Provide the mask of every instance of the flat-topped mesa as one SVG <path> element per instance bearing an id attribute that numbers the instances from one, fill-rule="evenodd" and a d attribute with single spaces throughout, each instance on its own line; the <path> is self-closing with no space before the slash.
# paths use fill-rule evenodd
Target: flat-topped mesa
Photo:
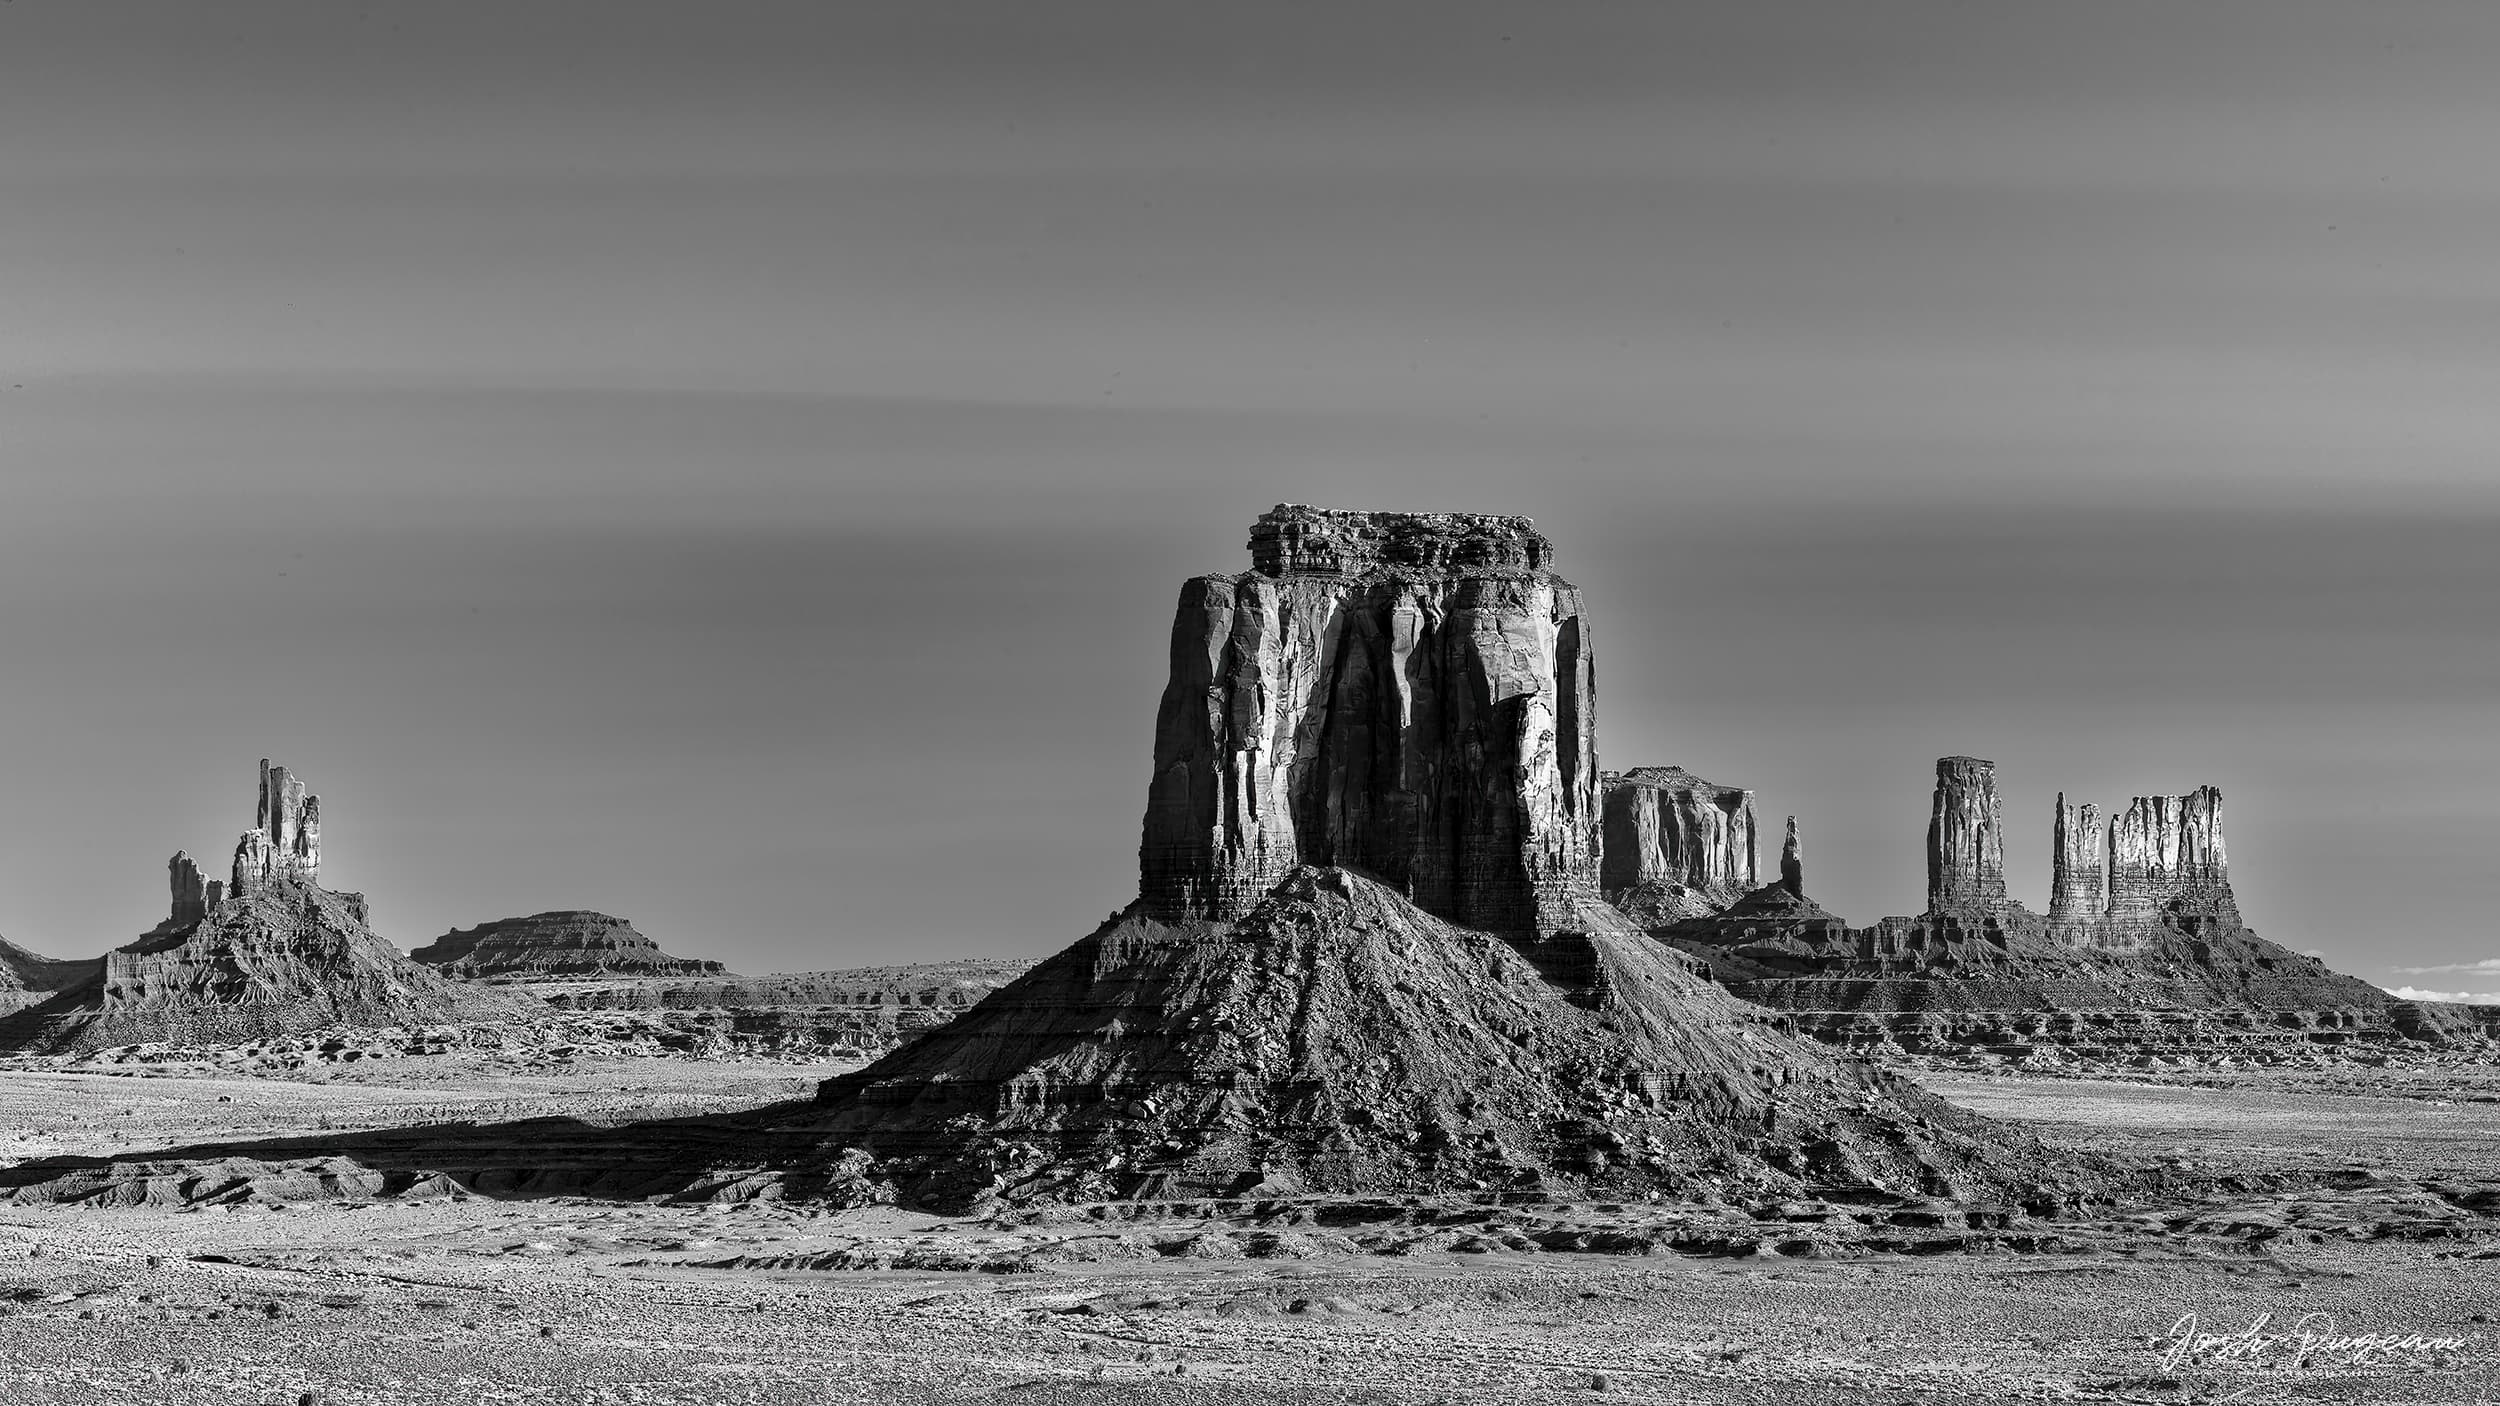
<path id="1" fill-rule="evenodd" d="M 320 818 L 318 797 L 308 793 L 301 778 L 263 758 L 260 764 L 259 798 L 255 828 L 244 833 L 236 846 L 229 892 L 240 898 L 284 882 L 318 884 L 320 857 Z"/>
<path id="2" fill-rule="evenodd" d="M 1752 791 L 1713 784 L 1677 767 L 1643 767 L 1622 773 L 1602 772 L 1605 806 L 1601 887 L 1609 901 L 1644 920 L 1667 921 L 1722 910 L 1758 886 L 1757 828 Z"/>
<path id="3" fill-rule="evenodd" d="M 1282 503 L 1252 526 L 1249 544 L 1255 572 L 1266 576 L 1317 575 L 1361 578 L 1379 576 L 1521 575 L 1546 571 L 1553 560 L 1553 546 L 1526 517 L 1484 514 L 1369 512 L 1325 509 Z"/>
<path id="4" fill-rule="evenodd" d="M 2098 807 L 2091 803 L 2069 806 L 2062 791 L 2056 799 L 2053 827 L 2052 891 L 2048 917 L 2058 940 L 2078 945 L 2089 940 L 2089 929 L 2102 923 L 2108 906 L 2105 838 Z"/>
<path id="5" fill-rule="evenodd" d="M 1593 737 L 1594 664 L 1580 592 L 1545 568 L 1552 549 L 1523 519 L 1451 515 L 1333 513 L 1288 504 L 1260 519 L 1252 544 L 1262 570 L 1190 580 L 1178 600 L 1140 851 L 1144 911 L 1160 920 L 1237 919 L 1298 865 L 1349 866 L 1373 875 L 1432 914 L 1466 927 L 1510 935 L 1556 932 L 1597 892 L 1602 800 Z"/>
<path id="6" fill-rule="evenodd" d="M 2115 934 L 2165 921 L 2191 934 L 2211 928 L 2237 929 L 2242 922 L 2229 881 L 2221 823 L 2221 795 L 2217 788 L 2206 786 L 2185 795 L 2136 797 L 2125 814 L 2113 817 L 2109 831 L 2109 898 L 2106 921 Z"/>
<path id="7" fill-rule="evenodd" d="M 1939 758 L 1927 844 L 1928 909 L 1931 914 L 1986 912 L 2007 907 L 2000 805 L 1991 761 L 1960 756 Z"/>

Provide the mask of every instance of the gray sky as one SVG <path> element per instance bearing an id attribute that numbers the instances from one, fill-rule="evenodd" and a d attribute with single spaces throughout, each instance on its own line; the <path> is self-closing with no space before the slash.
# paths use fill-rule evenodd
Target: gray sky
<path id="1" fill-rule="evenodd" d="M 60 956 L 102 952 L 157 920 L 175 847 L 224 863 L 266 754 L 323 793 L 330 871 L 403 946 L 485 918 L 572 905 L 623 913 L 672 949 L 754 971 L 1059 948 L 1128 898 L 1172 598 L 1186 575 L 1246 567 L 1246 526 L 1272 502 L 1527 512 L 1595 611 L 1606 764 L 1683 764 L 1802 818 L 1812 892 L 1855 921 L 1917 909 L 1931 759 L 1966 751 L 1998 760 L 2017 893 L 2045 903 L 2049 802 L 2221 785 L 2242 904 L 2262 932 L 2392 986 L 2500 991 L 2500 955 L 2500 272 L 2489 254 L 2500 216 L 2500 8 L 2326 3 L 1532 5 L 168 4 L 16 0 L 0 10 L 0 748 L 0 934 Z"/>

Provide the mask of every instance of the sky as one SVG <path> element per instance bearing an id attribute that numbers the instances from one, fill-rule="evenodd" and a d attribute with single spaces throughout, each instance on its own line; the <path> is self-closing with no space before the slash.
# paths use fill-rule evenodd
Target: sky
<path id="1" fill-rule="evenodd" d="M 1684 765 L 1801 821 L 1810 892 L 1854 922 L 1918 910 L 1932 759 L 1965 752 L 1998 762 L 2013 891 L 2045 905 L 2051 804 L 2220 786 L 2241 906 L 2261 933 L 2390 987 L 2500 991 L 2500 154 L 2500 7 L 2331 3 L 1131 4 L 183 3 L 11 0 L 0 35 L 0 936 L 60 957 L 102 953 L 160 919 L 175 848 L 224 867 L 266 755 L 323 795 L 327 882 L 369 894 L 379 932 L 406 947 L 490 918 L 574 906 L 623 914 L 669 949 L 757 972 L 1057 950 L 1129 899 L 1172 603 L 1187 576 L 1247 568 L 1246 528 L 1275 502 L 1529 514 L 1593 612 L 1605 765 Z"/>

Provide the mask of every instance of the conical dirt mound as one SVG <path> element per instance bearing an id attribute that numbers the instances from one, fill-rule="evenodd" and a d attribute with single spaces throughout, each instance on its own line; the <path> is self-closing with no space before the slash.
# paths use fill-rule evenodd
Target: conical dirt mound
<path id="1" fill-rule="evenodd" d="M 137 1043 L 201 1044 L 239 1042 L 339 1027 L 373 1028 L 519 1018 L 531 1008 L 511 996 L 459 982 L 406 959 L 367 926 L 362 899 L 298 882 L 277 882 L 243 897 L 227 897 L 193 923 L 166 925 L 106 957 L 96 974 L 43 1002 L 0 1019 L 0 1048 L 39 1053 L 76 1052 Z"/>
<path id="2" fill-rule="evenodd" d="M 1304 867 L 1237 922 L 1160 923 L 1133 907 L 949 1024 L 819 1092 L 835 1144 L 865 1150 L 901 1199 L 928 1204 L 1330 1192 L 1603 1197 L 1853 1191 L 2063 1200 L 2078 1186 L 2036 1142 L 1870 1069 L 1838 1064 L 1779 1034 L 1617 917 L 1521 950 L 1432 917 L 1384 886 L 1346 870 Z"/>

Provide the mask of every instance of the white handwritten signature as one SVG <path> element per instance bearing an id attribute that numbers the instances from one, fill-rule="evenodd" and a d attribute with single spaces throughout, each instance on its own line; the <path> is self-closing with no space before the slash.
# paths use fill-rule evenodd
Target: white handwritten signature
<path id="1" fill-rule="evenodd" d="M 2426 1335 L 2416 1332 L 2339 1333 L 2331 1316 L 2315 1312 L 2304 1315 L 2280 1329 L 2270 1330 L 2273 1314 L 2263 1314 L 2238 1332 L 2207 1331 L 2193 1312 L 2182 1315 L 2154 1345 L 2168 1347 L 2162 1363 L 2167 1373 L 2185 1366 L 2234 1366 L 2299 1370 L 2314 1367 L 2348 1368 L 2374 1364 L 2389 1365 L 2396 1359 L 2459 1352 L 2467 1342 L 2465 1338 Z"/>

